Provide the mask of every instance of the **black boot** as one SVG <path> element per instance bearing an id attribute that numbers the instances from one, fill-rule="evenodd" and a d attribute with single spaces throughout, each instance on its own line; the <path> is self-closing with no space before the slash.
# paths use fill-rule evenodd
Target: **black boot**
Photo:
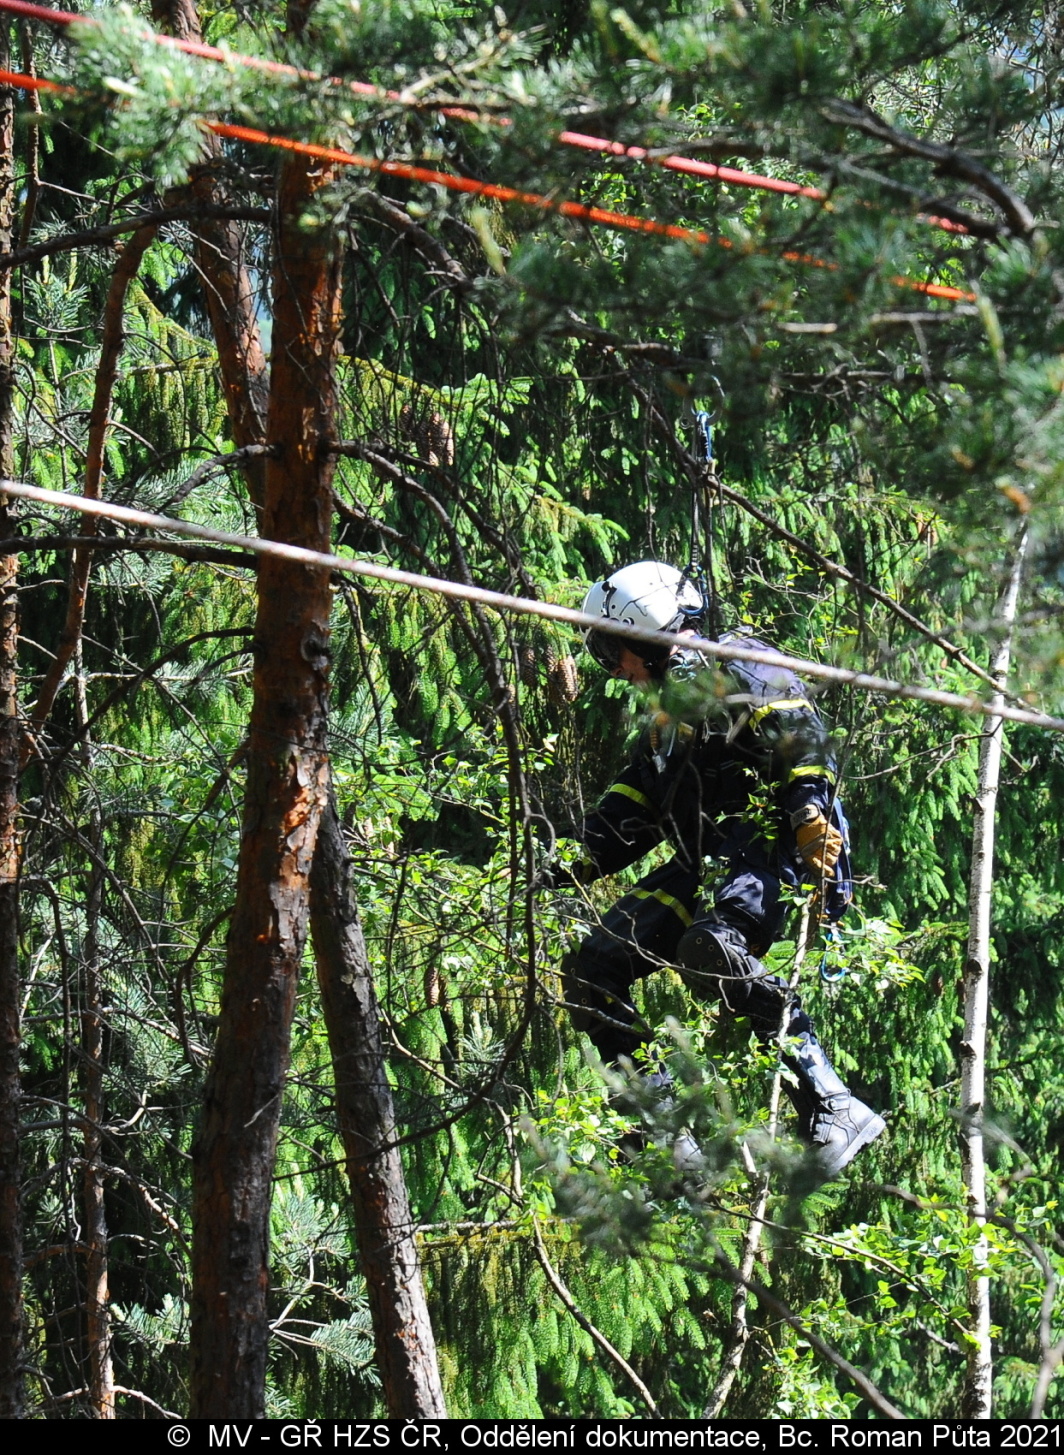
<path id="1" fill-rule="evenodd" d="M 796 1051 L 782 1056 L 783 1064 L 796 1077 L 797 1085 L 784 1081 L 785 1090 L 798 1115 L 800 1136 L 810 1144 L 812 1160 L 824 1180 L 831 1180 L 848 1165 L 860 1150 L 881 1135 L 886 1126 L 884 1119 L 852 1094 L 835 1072 L 813 1032 L 809 1030 L 798 1034 Z"/>
<path id="2" fill-rule="evenodd" d="M 833 1178 L 868 1144 L 885 1131 L 885 1120 L 852 1095 L 832 1067 L 814 1033 L 811 1022 L 795 998 L 790 1007 L 786 1034 L 797 1043 L 796 1051 L 781 1058 L 798 1083 L 784 1082 L 784 1087 L 799 1116 L 799 1135 L 811 1145 L 813 1162 L 824 1181 Z M 682 976 L 691 989 L 704 995 L 713 984 L 729 1011 L 749 1017 L 758 1036 L 767 1041 L 778 1032 L 788 993 L 782 980 L 770 974 L 749 948 L 743 932 L 723 922 L 702 921 L 686 932 L 678 948 Z"/>
<path id="3" fill-rule="evenodd" d="M 630 1089 L 614 1094 L 610 1099 L 611 1107 L 645 1125 L 633 1127 L 621 1140 L 621 1150 L 630 1161 L 643 1152 L 652 1141 L 657 1145 L 668 1148 L 677 1173 L 684 1178 L 696 1177 L 705 1167 L 704 1157 L 694 1137 L 686 1127 L 680 1127 L 672 1134 L 653 1136 L 646 1127 L 646 1123 L 655 1121 L 657 1113 L 667 1114 L 675 1107 L 673 1078 L 667 1070 L 662 1069 L 654 1072 L 640 1074 L 629 1082 Z"/>

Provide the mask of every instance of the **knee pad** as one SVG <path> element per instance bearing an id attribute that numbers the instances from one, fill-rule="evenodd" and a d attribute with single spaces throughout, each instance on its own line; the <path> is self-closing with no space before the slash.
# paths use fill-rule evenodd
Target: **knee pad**
<path id="1" fill-rule="evenodd" d="M 786 988 L 778 977 L 770 974 L 762 963 L 750 950 L 745 936 L 737 929 L 721 922 L 703 921 L 691 927 L 682 938 L 678 949 L 679 973 L 691 992 L 700 998 L 719 997 L 726 1009 L 734 1015 L 749 1015 L 758 1036 L 771 1036 L 778 1028 L 785 1004 Z"/>

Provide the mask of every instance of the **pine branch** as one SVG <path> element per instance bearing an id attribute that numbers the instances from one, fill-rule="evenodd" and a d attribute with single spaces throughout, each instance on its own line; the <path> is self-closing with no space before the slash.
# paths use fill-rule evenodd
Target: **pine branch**
<path id="1" fill-rule="evenodd" d="M 199 203 L 190 203 L 178 206 L 148 210 L 121 221 L 63 234 L 0 254 L 0 271 L 81 247 L 106 244 L 127 233 L 134 233 L 145 227 L 161 227 L 172 221 L 206 219 L 244 220 L 266 224 L 271 220 L 271 212 L 266 208 L 234 205 L 212 206 Z"/>

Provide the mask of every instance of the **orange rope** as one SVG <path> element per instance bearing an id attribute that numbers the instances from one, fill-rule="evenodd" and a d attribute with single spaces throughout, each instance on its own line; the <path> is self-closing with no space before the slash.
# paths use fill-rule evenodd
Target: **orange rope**
<path id="1" fill-rule="evenodd" d="M 657 157 L 646 149 L 566 130 L 557 134 L 556 140 L 565 145 L 659 165 L 665 168 L 695 176 L 762 190 L 826 201 L 828 196 L 822 189 L 673 154 Z M 153 32 L 149 37 L 157 44 L 168 46 L 199 58 L 304 80 L 345 86 L 355 94 L 397 101 L 403 100 L 401 94 L 368 83 L 330 78 L 289 64 L 230 51 L 204 43 Z M 0 10 L 62 26 L 77 22 L 90 25 L 99 24 L 91 18 L 34 4 L 27 0 L 0 0 Z M 487 117 L 474 109 L 442 104 L 438 111 L 449 118 L 472 121 L 489 121 L 502 126 L 512 125 L 508 119 Z M 953 233 L 967 235 L 969 230 L 962 224 L 934 215 L 920 214 L 918 218 L 928 224 Z"/>
<path id="2" fill-rule="evenodd" d="M 453 191 L 510 202 L 613 229 L 669 237 L 704 246 L 711 243 L 733 251 L 736 246 L 731 240 L 700 230 L 525 191 L 498 184 L 482 182 L 408 163 L 365 157 L 342 149 L 304 142 L 236 124 L 206 121 L 201 124 L 216 135 L 293 152 L 340 165 L 353 166 L 374 172 L 443 187 Z M 974 293 L 951 286 L 916 281 L 896 276 L 889 281 L 896 286 L 951 301 L 974 301 Z M 76 94 L 73 89 L 50 80 L 0 69 L 0 84 L 25 89 L 46 90 L 63 94 Z M 839 265 L 807 254 L 785 251 L 781 259 L 836 272 Z M 0 9 L 21 3 L 25 0 L 0 0 Z"/>
<path id="3" fill-rule="evenodd" d="M 240 125 L 217 122 L 203 122 L 204 126 L 218 135 L 290 151 L 340 165 L 348 165 L 383 174 L 444 187 L 453 191 L 511 202 L 587 222 L 612 228 L 674 238 L 701 245 L 712 243 L 732 251 L 737 245 L 731 241 L 704 231 L 644 218 L 491 183 L 482 182 L 403 162 L 383 160 L 272 134 Z M 893 285 L 952 301 L 975 301 L 974 293 L 951 286 L 916 281 L 897 276 L 890 279 Z M 780 255 L 785 260 L 832 271 L 838 271 L 837 264 L 802 253 L 787 251 Z"/>

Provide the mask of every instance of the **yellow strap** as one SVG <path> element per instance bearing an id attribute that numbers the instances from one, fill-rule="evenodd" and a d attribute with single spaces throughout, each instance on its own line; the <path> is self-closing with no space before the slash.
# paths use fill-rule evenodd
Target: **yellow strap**
<path id="1" fill-rule="evenodd" d="M 654 813 L 655 809 L 653 804 L 647 796 L 637 789 L 626 784 L 620 783 L 615 783 L 607 790 L 607 794 L 618 794 L 626 797 L 641 806 L 646 808 L 649 812 Z"/>
<path id="2" fill-rule="evenodd" d="M 655 890 L 637 889 L 632 892 L 634 897 L 642 899 L 655 899 L 675 912 L 687 928 L 693 924 L 693 916 L 679 900 L 662 889 Z"/>
<path id="3" fill-rule="evenodd" d="M 763 705 L 755 710 L 750 717 L 748 724 L 755 731 L 763 719 L 774 711 L 801 708 L 807 708 L 812 711 L 812 705 L 806 698 L 778 700 Z"/>
<path id="4" fill-rule="evenodd" d="M 793 768 L 789 771 L 786 781 L 790 782 L 798 778 L 809 777 L 822 777 L 832 784 L 837 780 L 834 772 L 825 766 L 819 765 L 806 765 Z"/>

